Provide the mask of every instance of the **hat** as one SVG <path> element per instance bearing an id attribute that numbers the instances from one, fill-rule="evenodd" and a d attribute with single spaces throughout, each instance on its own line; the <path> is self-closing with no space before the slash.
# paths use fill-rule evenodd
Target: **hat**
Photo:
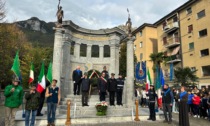
<path id="1" fill-rule="evenodd" d="M 83 74 L 86 76 L 89 74 L 86 72 Z"/>
<path id="2" fill-rule="evenodd" d="M 20 82 L 19 78 L 17 77 L 16 77 L 12 80 L 15 82 Z"/>
<path id="3" fill-rule="evenodd" d="M 105 66 L 102 68 L 105 69 L 107 67 Z"/>
<path id="4" fill-rule="evenodd" d="M 154 87 L 154 85 L 150 85 L 150 87 Z"/>
<path id="5" fill-rule="evenodd" d="M 120 75 L 122 75 L 122 73 L 117 74 Z"/>
<path id="6" fill-rule="evenodd" d="M 31 84 L 30 88 L 35 87 L 36 87 L 36 84 L 32 83 L 34 84 Z"/>
<path id="7" fill-rule="evenodd" d="M 114 76 L 116 74 L 112 73 L 111 72 L 111 76 Z"/>

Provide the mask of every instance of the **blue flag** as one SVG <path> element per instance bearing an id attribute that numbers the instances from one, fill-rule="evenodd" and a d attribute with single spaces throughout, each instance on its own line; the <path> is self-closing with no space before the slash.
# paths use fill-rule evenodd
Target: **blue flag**
<path id="1" fill-rule="evenodd" d="M 173 71 L 174 73 L 173 68 L 173 63 L 171 63 L 170 66 L 170 81 L 174 80 L 173 79 Z"/>
<path id="2" fill-rule="evenodd" d="M 160 69 L 160 83 L 162 86 L 163 87 L 165 83 L 164 77 L 163 74 L 162 69 Z"/>
<path id="3" fill-rule="evenodd" d="M 146 79 L 146 60 L 144 63 L 143 60 L 140 64 L 140 62 L 137 63 L 136 68 L 136 74 L 135 72 L 136 78 L 137 80 L 141 80 Z"/>

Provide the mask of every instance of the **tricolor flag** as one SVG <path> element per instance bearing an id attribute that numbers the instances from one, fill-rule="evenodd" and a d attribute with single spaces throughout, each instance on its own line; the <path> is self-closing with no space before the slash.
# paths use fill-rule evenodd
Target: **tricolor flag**
<path id="1" fill-rule="evenodd" d="M 157 65 L 156 68 L 156 89 L 158 97 L 158 107 L 161 108 L 162 106 L 162 102 L 161 89 L 161 85 L 160 72 L 160 67 L 159 69 Z"/>
<path id="2" fill-rule="evenodd" d="M 17 77 L 20 79 L 21 76 L 20 71 L 20 65 L 19 56 L 19 52 L 17 52 L 14 60 L 13 65 L 11 69 L 14 73 L 16 76 Z"/>
<path id="3" fill-rule="evenodd" d="M 29 84 L 31 84 L 33 82 L 34 78 L 34 66 L 32 62 L 31 61 L 30 71 L 29 80 Z"/>
<path id="4" fill-rule="evenodd" d="M 146 91 L 148 91 L 150 87 L 150 86 L 152 83 L 149 70 L 148 68 L 147 75 L 146 87 Z"/>
<path id="5" fill-rule="evenodd" d="M 39 75 L 38 80 L 37 91 L 40 93 L 42 93 L 44 90 L 46 86 L 46 82 L 44 72 L 44 62 L 42 62 L 41 70 Z"/>

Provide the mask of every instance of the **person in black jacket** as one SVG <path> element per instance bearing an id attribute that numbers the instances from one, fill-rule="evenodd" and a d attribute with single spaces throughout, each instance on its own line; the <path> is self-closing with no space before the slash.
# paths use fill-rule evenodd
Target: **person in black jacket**
<path id="1" fill-rule="evenodd" d="M 112 106 L 116 105 L 114 104 L 115 100 L 115 95 L 117 87 L 117 80 L 115 78 L 115 74 L 113 73 L 111 73 L 111 77 L 108 81 L 108 87 L 109 95 L 110 105 Z"/>
<path id="2" fill-rule="evenodd" d="M 104 77 L 107 81 L 109 78 L 109 74 L 105 65 L 103 68 L 103 71 L 100 73 L 105 73 L 105 77 Z"/>
<path id="3" fill-rule="evenodd" d="M 98 80 L 98 89 L 100 97 L 100 101 L 105 101 L 105 96 L 107 92 L 107 80 L 105 78 L 105 73 L 103 72 L 101 76 Z"/>
<path id="4" fill-rule="evenodd" d="M 119 78 L 117 80 L 117 105 L 123 105 L 122 102 L 122 98 L 124 83 L 124 79 L 122 78 L 122 74 L 119 74 Z"/>
<path id="5" fill-rule="evenodd" d="M 72 75 L 74 86 L 74 95 L 77 95 L 75 94 L 79 95 L 80 93 L 80 87 L 82 76 L 83 75 L 81 69 L 80 71 L 80 66 L 77 66 L 76 70 L 74 70 Z"/>
<path id="6" fill-rule="evenodd" d="M 173 103 L 173 99 L 174 99 L 172 91 L 170 89 L 168 84 L 164 84 L 164 88 L 161 94 L 162 94 L 163 111 L 164 113 L 165 118 L 164 122 L 166 122 L 170 124 L 172 123 L 172 111 L 171 111 Z M 167 116 L 167 112 L 169 113 L 169 117 Z"/>
<path id="7" fill-rule="evenodd" d="M 156 92 L 155 94 L 154 86 L 152 85 L 150 85 L 150 88 L 147 95 L 149 98 L 149 107 L 150 115 L 148 119 L 149 120 L 155 121 L 156 120 L 155 107 L 155 103 L 157 96 Z"/>
<path id="8" fill-rule="evenodd" d="M 89 106 L 88 103 L 88 95 L 90 87 L 90 81 L 88 77 L 87 78 L 87 73 L 84 73 L 84 78 L 83 78 L 81 83 L 82 97 L 82 106 Z"/>

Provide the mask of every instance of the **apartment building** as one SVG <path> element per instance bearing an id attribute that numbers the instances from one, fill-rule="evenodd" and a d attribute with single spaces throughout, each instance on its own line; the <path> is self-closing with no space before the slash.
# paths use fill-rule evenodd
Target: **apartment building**
<path id="1" fill-rule="evenodd" d="M 150 31 L 140 37 L 138 34 L 142 31 L 143 34 L 148 26 L 143 25 L 141 26 L 133 32 L 136 36 L 135 47 L 135 52 L 139 61 L 142 53 L 144 60 L 148 59 L 149 54 L 154 52 L 152 49 L 154 45 L 147 44 L 149 39 L 148 34 L 154 38 L 154 40 L 156 35 L 157 47 L 157 52 L 164 52 L 164 55 L 168 56 L 167 61 L 161 64 L 164 73 L 165 79 L 167 83 L 171 83 L 169 80 L 169 76 L 170 64 L 173 64 L 174 68 L 179 67 L 190 67 L 192 71 L 197 69 L 196 74 L 199 78 L 199 82 L 197 84 L 201 87 L 205 86 L 210 88 L 210 58 L 209 54 L 210 46 L 210 36 L 207 31 L 210 30 L 210 0 L 190 0 L 154 23 L 150 25 L 155 32 L 151 34 Z M 145 49 L 140 47 L 139 44 L 142 40 L 147 47 Z"/>
<path id="2" fill-rule="evenodd" d="M 142 61 L 146 61 L 146 65 L 150 72 L 151 78 L 153 81 L 154 83 L 154 75 L 152 67 L 153 67 L 153 62 L 150 61 L 150 54 L 157 52 L 158 52 L 157 39 L 157 32 L 156 28 L 153 24 L 149 24 L 145 23 L 139 27 L 134 31 L 133 32 L 134 35 L 135 33 L 136 39 L 134 42 L 134 53 L 136 54 L 137 60 L 138 62 Z"/>

